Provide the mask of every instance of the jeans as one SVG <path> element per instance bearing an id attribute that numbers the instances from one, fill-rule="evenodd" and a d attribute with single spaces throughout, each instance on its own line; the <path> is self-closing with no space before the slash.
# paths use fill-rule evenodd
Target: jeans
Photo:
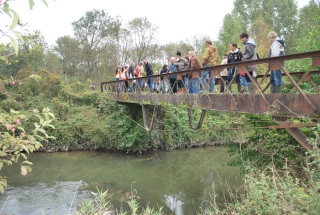
<path id="1" fill-rule="evenodd" d="M 119 83 L 118 87 L 117 92 L 120 92 L 122 87 L 122 82 L 119 82 Z"/>
<path id="2" fill-rule="evenodd" d="M 186 87 L 187 89 L 189 85 L 189 81 L 188 77 L 184 77 L 184 83 Z"/>
<path id="3" fill-rule="evenodd" d="M 209 79 L 211 78 L 210 82 L 210 86 L 209 93 L 213 93 L 214 92 L 215 80 L 213 76 L 212 75 L 212 71 L 210 70 L 206 71 L 202 71 L 201 77 L 201 81 L 204 87 L 206 87 L 207 82 L 206 78 L 209 73 Z M 208 65 L 204 65 L 203 68 L 208 67 L 209 67 Z"/>
<path id="4" fill-rule="evenodd" d="M 139 87 L 142 88 L 143 88 L 144 80 L 142 79 L 140 80 L 139 81 Z"/>
<path id="5" fill-rule="evenodd" d="M 199 93 L 200 87 L 200 80 L 197 78 L 195 78 L 191 80 L 190 90 L 189 93 L 194 94 L 195 94 Z"/>
<path id="6" fill-rule="evenodd" d="M 271 85 L 276 86 L 282 86 L 282 81 L 281 70 L 274 70 L 272 71 L 271 72 L 270 77 L 270 81 Z"/>
<path id="7" fill-rule="evenodd" d="M 162 80 L 162 94 L 166 94 L 167 92 L 167 82 Z"/>
<path id="8" fill-rule="evenodd" d="M 154 84 L 153 82 L 153 90 L 158 91 L 158 85 L 156 81 Z"/>
<path id="9" fill-rule="evenodd" d="M 248 87 L 248 83 L 245 76 L 241 76 L 241 83 L 244 87 Z"/>
<path id="10" fill-rule="evenodd" d="M 153 88 L 153 79 L 152 78 L 148 78 L 147 81 L 149 90 L 152 90 Z"/>
<path id="11" fill-rule="evenodd" d="M 232 69 L 234 68 L 230 68 L 228 69 L 228 73 L 227 80 L 228 84 L 232 82 L 231 81 L 236 71 L 236 68 Z M 240 74 L 237 74 L 235 78 L 237 84 L 241 83 L 240 82 Z"/>

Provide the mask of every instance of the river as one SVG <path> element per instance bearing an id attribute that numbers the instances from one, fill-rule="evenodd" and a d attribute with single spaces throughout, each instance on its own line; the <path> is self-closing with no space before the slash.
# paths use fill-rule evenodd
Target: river
<path id="1" fill-rule="evenodd" d="M 193 215 L 199 207 L 206 208 L 210 203 L 214 186 L 218 202 L 223 203 L 223 182 L 228 181 L 230 185 L 236 187 L 241 184 L 241 179 L 238 175 L 239 168 L 223 165 L 231 159 L 223 147 L 206 147 L 171 151 L 157 151 L 139 155 L 125 154 L 109 152 L 71 152 L 49 153 L 36 153 L 29 156 L 29 160 L 34 163 L 32 172 L 26 176 L 22 176 L 17 165 L 11 167 L 5 166 L 2 174 L 8 177 L 8 187 L 5 193 L 0 198 L 0 205 L 3 209 L 2 214 L 30 215 L 47 214 L 67 214 L 78 184 L 79 186 L 72 207 L 72 215 L 76 211 L 79 204 L 83 201 L 91 198 L 92 193 L 97 191 L 96 187 L 105 190 L 112 194 L 111 201 L 118 208 L 121 204 L 125 206 L 126 196 L 134 188 L 138 193 L 140 206 L 144 206 L 148 204 L 153 207 L 158 205 L 163 207 L 165 212 L 180 215 Z"/>

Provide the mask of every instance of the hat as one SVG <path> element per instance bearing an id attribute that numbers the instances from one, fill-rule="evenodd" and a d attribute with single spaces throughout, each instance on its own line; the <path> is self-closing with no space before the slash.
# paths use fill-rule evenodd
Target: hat
<path id="1" fill-rule="evenodd" d="M 181 52 L 179 50 L 176 54 L 176 55 L 181 56 Z"/>

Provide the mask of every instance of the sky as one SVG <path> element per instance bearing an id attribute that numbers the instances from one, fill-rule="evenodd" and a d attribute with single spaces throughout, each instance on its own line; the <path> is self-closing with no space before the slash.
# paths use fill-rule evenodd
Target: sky
<path id="1" fill-rule="evenodd" d="M 185 40 L 197 34 L 207 35 L 214 40 L 217 39 L 218 34 L 222 24 L 224 16 L 233 9 L 233 0 L 221 0 L 223 1 L 211 0 L 183 1 L 163 0 L 158 1 L 144 0 L 56 0 L 47 0 L 49 6 L 48 8 L 39 0 L 34 0 L 36 4 L 32 10 L 29 9 L 28 0 L 17 0 L 14 2 L 10 3 L 10 7 L 18 12 L 23 23 L 28 23 L 30 31 L 39 30 L 44 36 L 49 45 L 53 45 L 59 37 L 73 34 L 71 23 L 78 20 L 88 11 L 95 9 L 105 9 L 111 17 L 120 16 L 124 23 L 137 17 L 147 17 L 151 22 L 159 27 L 157 38 L 161 45 L 171 42 L 176 42 Z M 308 4 L 309 0 L 297 0 L 299 8 L 303 7 L 304 5 Z M 6 20 L 2 18 L 5 14 L 0 14 L 0 20 Z"/>

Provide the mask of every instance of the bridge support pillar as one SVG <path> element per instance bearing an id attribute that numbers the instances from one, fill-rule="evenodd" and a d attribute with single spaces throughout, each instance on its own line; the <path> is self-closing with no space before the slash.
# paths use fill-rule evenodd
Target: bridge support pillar
<path id="1" fill-rule="evenodd" d="M 202 110 L 201 116 L 197 126 L 196 128 L 193 123 L 192 114 L 191 116 L 192 109 L 188 108 L 188 112 L 189 122 L 190 127 L 194 130 L 199 130 L 202 126 L 203 121 L 205 117 L 206 111 L 207 110 Z"/>
<path id="2" fill-rule="evenodd" d="M 154 127 L 154 125 L 156 121 L 158 110 L 158 106 L 154 106 L 153 111 L 152 120 L 151 118 L 151 123 L 149 126 L 149 119 L 145 105 L 142 104 L 141 106 L 142 106 L 143 121 L 144 125 L 144 129 L 148 132 L 150 132 Z"/>

